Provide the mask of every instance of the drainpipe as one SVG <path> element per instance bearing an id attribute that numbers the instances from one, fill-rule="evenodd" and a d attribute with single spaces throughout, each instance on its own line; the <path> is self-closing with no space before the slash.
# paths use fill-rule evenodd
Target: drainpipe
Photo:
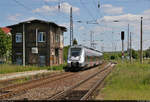
<path id="1" fill-rule="evenodd" d="M 25 24 L 23 22 L 23 66 L 25 66 Z"/>

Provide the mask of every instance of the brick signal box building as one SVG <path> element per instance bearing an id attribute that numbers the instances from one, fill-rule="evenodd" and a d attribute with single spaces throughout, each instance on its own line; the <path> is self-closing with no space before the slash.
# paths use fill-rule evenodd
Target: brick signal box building
<path id="1" fill-rule="evenodd" d="M 7 27 L 11 28 L 12 40 L 12 61 L 14 64 L 18 64 L 22 65 L 24 60 L 26 65 L 30 65 L 49 66 L 54 65 L 63 64 L 63 33 L 66 32 L 67 29 L 52 22 L 42 21 L 44 20 L 40 20 L 34 19 L 36 20 L 24 21 L 26 22 L 21 22 L 17 24 L 9 26 Z M 23 53 L 23 49 L 25 49 L 24 51 Z M 25 45 L 25 47 L 22 46 Z M 24 37 L 24 41 L 23 39 Z M 24 42 L 26 43 L 23 43 Z"/>

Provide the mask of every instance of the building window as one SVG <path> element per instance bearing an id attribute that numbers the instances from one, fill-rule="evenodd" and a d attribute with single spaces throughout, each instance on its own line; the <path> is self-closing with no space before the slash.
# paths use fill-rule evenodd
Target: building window
<path id="1" fill-rule="evenodd" d="M 55 49 L 55 56 L 59 56 L 59 49 Z"/>
<path id="2" fill-rule="evenodd" d="M 59 42 L 59 34 L 56 34 L 56 42 Z"/>
<path id="3" fill-rule="evenodd" d="M 22 41 L 22 33 L 16 33 L 16 43 L 21 43 Z"/>
<path id="4" fill-rule="evenodd" d="M 44 32 L 39 32 L 38 35 L 38 42 L 45 42 L 46 40 L 46 33 Z"/>

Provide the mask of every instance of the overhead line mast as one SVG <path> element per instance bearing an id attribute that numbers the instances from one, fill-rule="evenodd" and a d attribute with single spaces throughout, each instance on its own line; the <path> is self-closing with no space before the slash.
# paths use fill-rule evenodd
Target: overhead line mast
<path id="1" fill-rule="evenodd" d="M 72 6 L 70 9 L 70 46 L 74 45 L 73 44 L 73 23 L 72 10 Z"/>

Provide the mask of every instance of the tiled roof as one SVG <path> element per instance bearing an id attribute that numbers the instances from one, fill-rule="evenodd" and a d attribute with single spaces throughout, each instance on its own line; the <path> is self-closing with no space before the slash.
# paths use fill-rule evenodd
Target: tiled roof
<path id="1" fill-rule="evenodd" d="M 34 22 L 40 22 L 45 23 L 52 24 L 63 29 L 65 31 L 67 31 L 67 28 L 62 26 L 57 25 L 56 23 L 42 20 L 36 19 L 32 20 L 30 20 L 18 23 L 19 24 L 16 24 L 8 26 L 7 27 L 11 28 L 11 27 L 21 24 Z"/>
<path id="2" fill-rule="evenodd" d="M 11 29 L 6 27 L 4 27 L 0 28 L 5 32 L 3 33 L 9 34 Z"/>

